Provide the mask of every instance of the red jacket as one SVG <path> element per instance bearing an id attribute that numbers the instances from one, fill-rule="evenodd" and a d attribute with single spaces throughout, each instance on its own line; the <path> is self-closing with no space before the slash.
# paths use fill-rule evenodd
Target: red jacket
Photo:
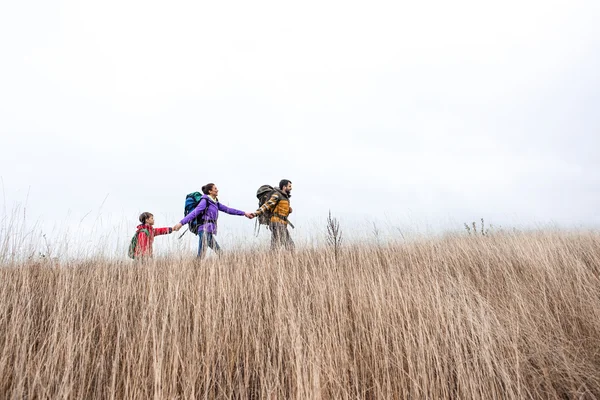
<path id="1" fill-rule="evenodd" d="M 135 249 L 135 258 L 152 257 L 153 253 L 153 246 L 154 236 L 169 234 L 172 232 L 172 228 L 168 227 L 160 228 L 156 228 L 156 229 L 149 225 L 137 225 L 137 245 Z M 150 233 L 148 235 L 140 230 L 145 229 Z"/>

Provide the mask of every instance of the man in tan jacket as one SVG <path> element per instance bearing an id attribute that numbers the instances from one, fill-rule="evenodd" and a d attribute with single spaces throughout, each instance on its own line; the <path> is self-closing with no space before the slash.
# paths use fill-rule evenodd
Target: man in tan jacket
<path id="1" fill-rule="evenodd" d="M 275 250 L 283 247 L 288 250 L 293 250 L 295 246 L 293 241 L 290 236 L 288 229 L 288 216 L 292 213 L 292 209 L 290 205 L 290 200 L 292 188 L 292 182 L 286 179 L 282 179 L 279 184 L 279 187 L 273 189 L 268 200 L 254 213 L 256 216 L 265 215 L 270 215 L 269 226 L 271 233 L 271 249 Z"/>

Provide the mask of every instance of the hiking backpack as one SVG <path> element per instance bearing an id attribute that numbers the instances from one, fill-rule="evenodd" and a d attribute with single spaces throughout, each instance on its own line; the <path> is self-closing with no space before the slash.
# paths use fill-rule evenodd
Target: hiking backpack
<path id="1" fill-rule="evenodd" d="M 184 217 L 190 213 L 197 207 L 200 202 L 202 198 L 203 194 L 199 192 L 194 192 L 186 195 L 184 211 Z M 207 205 L 203 212 L 196 217 L 188 223 L 188 229 L 197 236 L 199 227 L 205 223 L 204 218 L 208 210 L 209 204 L 207 199 Z"/>
<path id="2" fill-rule="evenodd" d="M 275 191 L 273 187 L 269 185 L 262 185 L 257 191 L 256 197 L 258 198 L 258 204 L 259 208 L 263 206 L 270 198 Z M 267 211 L 257 216 L 257 220 L 259 225 L 269 225 L 273 212 L 271 211 Z"/>
<path id="3" fill-rule="evenodd" d="M 145 233 L 148 237 L 150 236 L 149 231 L 146 229 L 142 229 L 138 231 L 137 231 L 131 240 L 128 251 L 128 256 L 133 259 L 135 259 L 135 253 L 138 243 L 138 234 L 141 232 Z"/>

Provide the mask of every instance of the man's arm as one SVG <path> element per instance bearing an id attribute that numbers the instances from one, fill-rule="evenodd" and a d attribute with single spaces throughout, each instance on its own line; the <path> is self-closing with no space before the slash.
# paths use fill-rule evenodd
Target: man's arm
<path id="1" fill-rule="evenodd" d="M 254 214 L 257 215 L 263 214 L 263 213 L 272 211 L 278 202 L 279 200 L 279 195 L 276 193 L 274 193 L 267 202 L 265 202 L 259 209 L 258 208 Z"/>

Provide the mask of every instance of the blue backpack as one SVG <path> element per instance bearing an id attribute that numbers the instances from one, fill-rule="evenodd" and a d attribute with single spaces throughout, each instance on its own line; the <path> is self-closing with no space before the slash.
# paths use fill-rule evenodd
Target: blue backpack
<path id="1" fill-rule="evenodd" d="M 203 194 L 199 192 L 194 192 L 186 195 L 184 211 L 184 216 L 186 216 L 194 210 L 198 205 L 202 199 Z M 217 222 L 212 220 L 205 220 L 205 216 L 208 210 L 209 204 L 209 200 L 205 199 L 207 203 L 206 207 L 202 213 L 188 223 L 188 229 L 197 236 L 199 227 L 208 222 Z"/>

